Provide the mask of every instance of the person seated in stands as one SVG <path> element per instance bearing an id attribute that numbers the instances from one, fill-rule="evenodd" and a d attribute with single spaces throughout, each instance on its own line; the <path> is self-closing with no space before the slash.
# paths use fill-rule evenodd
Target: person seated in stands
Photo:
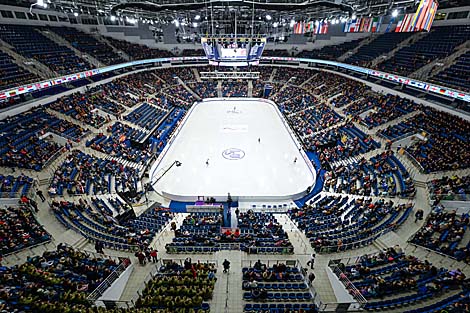
<path id="1" fill-rule="evenodd" d="M 260 271 L 264 271 L 266 269 L 266 265 L 259 260 L 254 264 L 254 267 L 252 267 L 256 270 Z"/>
<path id="2" fill-rule="evenodd" d="M 266 270 L 264 270 L 262 276 L 264 281 L 273 281 L 275 277 L 272 271 Z"/>

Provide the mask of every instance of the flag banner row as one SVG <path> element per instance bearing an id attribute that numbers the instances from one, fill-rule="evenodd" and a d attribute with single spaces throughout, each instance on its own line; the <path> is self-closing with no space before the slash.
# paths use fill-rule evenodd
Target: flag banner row
<path id="1" fill-rule="evenodd" d="M 77 80 L 93 76 L 99 73 L 101 71 L 98 69 L 89 70 L 84 72 L 76 73 L 56 78 L 52 80 L 43 81 L 32 84 L 22 86 L 15 89 L 10 90 L 6 92 L 0 92 L 0 99 L 4 99 L 15 96 L 32 92 L 37 91 L 58 85 Z"/>
<path id="2" fill-rule="evenodd" d="M 437 11 L 438 6 L 438 2 L 435 0 L 421 0 L 415 13 L 407 14 L 404 15 L 399 18 L 397 25 L 394 32 L 416 32 L 425 30 L 426 31 L 430 31 L 433 22 Z"/>
<path id="3" fill-rule="evenodd" d="M 293 27 L 293 33 L 296 34 L 303 34 L 307 33 L 320 34 L 327 34 L 328 30 L 329 23 L 326 21 L 319 22 L 319 21 L 313 22 L 315 21 L 306 22 L 300 21 L 302 22 L 296 22 Z"/>
<path id="4" fill-rule="evenodd" d="M 379 17 L 366 17 L 353 19 L 345 23 L 344 22 L 344 27 L 343 31 L 347 33 L 362 32 L 369 32 L 374 33 L 379 32 L 382 23 L 383 17 L 381 16 Z"/>

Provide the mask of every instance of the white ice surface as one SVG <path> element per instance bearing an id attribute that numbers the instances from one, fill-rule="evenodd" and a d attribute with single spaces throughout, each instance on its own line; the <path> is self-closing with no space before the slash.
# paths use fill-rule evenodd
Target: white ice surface
<path id="1" fill-rule="evenodd" d="M 293 138 L 285 126 L 277 108 L 271 103 L 254 99 L 226 100 L 219 99 L 206 101 L 196 104 L 188 114 L 179 132 L 167 149 L 152 167 L 150 174 L 157 191 L 174 200 L 195 201 L 198 196 L 212 196 L 219 200 L 225 200 L 228 192 L 236 199 L 283 199 L 298 198 L 308 187 L 313 185 L 315 180 L 315 169 L 304 160 L 304 152 L 300 151 Z M 231 148 L 241 149 L 245 155 L 240 159 L 225 159 L 222 152 Z M 179 167 L 173 166 L 155 185 L 155 182 L 176 159 L 183 164 Z M 232 154 L 236 158 L 241 154 Z M 205 165 L 208 158 L 210 165 Z"/>

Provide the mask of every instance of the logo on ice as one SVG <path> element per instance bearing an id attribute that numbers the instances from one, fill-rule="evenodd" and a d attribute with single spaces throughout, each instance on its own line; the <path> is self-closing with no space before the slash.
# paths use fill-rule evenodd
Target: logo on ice
<path id="1" fill-rule="evenodd" d="M 230 148 L 228 149 L 227 149 L 222 152 L 222 156 L 226 159 L 231 160 L 239 160 L 245 157 L 245 153 L 243 150 L 236 148 Z"/>

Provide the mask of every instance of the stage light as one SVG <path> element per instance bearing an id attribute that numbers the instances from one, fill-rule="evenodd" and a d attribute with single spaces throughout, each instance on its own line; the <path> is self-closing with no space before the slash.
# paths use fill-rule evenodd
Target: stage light
<path id="1" fill-rule="evenodd" d="M 200 20 L 201 16 L 200 15 L 196 15 L 195 18 L 195 20 Z"/>
<path id="2" fill-rule="evenodd" d="M 398 11 L 396 8 L 392 13 L 392 17 L 397 17 L 398 15 Z"/>
<path id="3" fill-rule="evenodd" d="M 110 19 L 113 23 L 116 19 L 117 18 L 113 15 L 112 16 L 111 14 Z"/>
<path id="4" fill-rule="evenodd" d="M 265 19 L 266 17 L 266 20 L 270 21 L 272 18 L 269 14 L 267 15 L 266 15 Z"/>
<path id="5" fill-rule="evenodd" d="M 290 28 L 293 28 L 295 24 L 296 23 L 294 19 L 293 18 L 290 22 Z"/>
<path id="6" fill-rule="evenodd" d="M 138 21 L 134 18 L 132 18 L 126 17 L 126 21 L 131 24 L 134 24 Z"/>

